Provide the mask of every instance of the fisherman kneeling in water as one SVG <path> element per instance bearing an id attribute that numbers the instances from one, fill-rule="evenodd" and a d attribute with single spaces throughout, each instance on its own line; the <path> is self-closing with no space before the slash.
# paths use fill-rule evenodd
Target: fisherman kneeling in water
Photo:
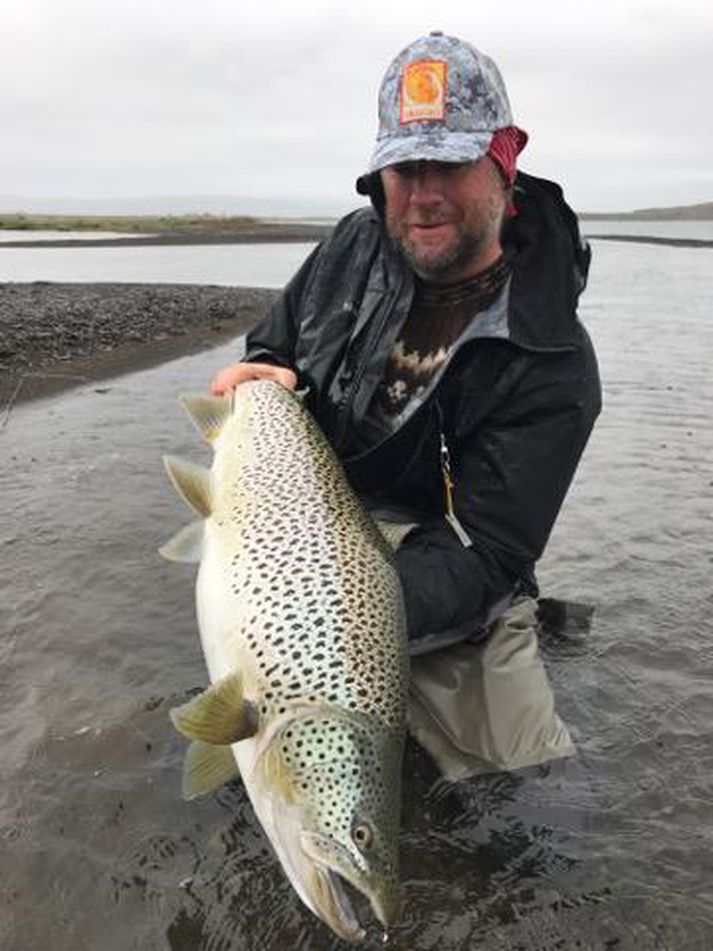
<path id="1" fill-rule="evenodd" d="M 379 94 L 379 130 L 369 172 L 356 185 L 372 204 L 344 218 L 297 272 L 269 316 L 248 335 L 245 361 L 221 370 L 213 380 L 212 391 L 221 395 L 247 379 L 267 378 L 308 389 L 307 403 L 341 459 L 351 483 L 399 545 L 395 557 L 404 592 L 412 659 L 411 729 L 449 778 L 530 765 L 572 753 L 570 735 L 555 713 L 552 695 L 537 649 L 534 565 L 541 555 L 601 405 L 596 356 L 576 313 L 578 296 L 585 287 L 590 255 L 558 185 L 516 171 L 516 159 L 528 136 L 513 124 L 505 86 L 494 62 L 460 39 L 432 33 L 403 49 L 386 72 Z"/>

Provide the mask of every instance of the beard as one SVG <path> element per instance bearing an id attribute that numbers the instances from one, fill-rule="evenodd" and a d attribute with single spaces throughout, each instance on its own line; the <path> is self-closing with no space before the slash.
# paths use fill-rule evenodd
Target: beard
<path id="1" fill-rule="evenodd" d="M 445 218 L 442 211 L 422 209 L 415 220 L 389 213 L 388 202 L 386 209 L 386 228 L 392 243 L 405 258 L 418 276 L 427 281 L 438 283 L 455 283 L 477 273 L 487 267 L 500 252 L 500 238 L 507 205 L 503 195 L 495 193 L 477 206 L 468 208 L 459 218 L 454 219 L 452 213 Z M 437 240 L 429 240 L 428 231 L 415 233 L 411 225 L 430 226 L 438 225 L 447 220 L 452 233 Z"/>
<path id="2" fill-rule="evenodd" d="M 439 248 L 429 248 L 410 236 L 407 228 L 390 228 L 386 226 L 393 244 L 409 263 L 416 274 L 424 280 L 437 283 L 448 283 L 450 279 L 457 281 L 466 269 L 480 258 L 489 243 L 486 235 L 469 233 L 460 228 L 449 243 Z"/>

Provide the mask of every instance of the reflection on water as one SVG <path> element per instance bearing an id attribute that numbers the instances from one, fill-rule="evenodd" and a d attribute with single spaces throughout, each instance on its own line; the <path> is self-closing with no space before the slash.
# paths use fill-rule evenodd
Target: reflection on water
<path id="1" fill-rule="evenodd" d="M 602 243 L 598 248 L 584 315 L 600 351 L 607 405 L 539 573 L 546 594 L 596 605 L 589 636 L 575 628 L 571 645 L 547 639 L 545 654 L 562 714 L 576 738 L 579 756 L 545 767 L 454 784 L 440 782 L 425 754 L 409 747 L 402 839 L 405 912 L 389 946 L 400 951 L 501 949 L 708 949 L 713 941 L 713 750 L 711 746 L 713 643 L 710 634 L 713 411 L 710 268 L 713 252 Z M 206 682 L 194 617 L 192 568 L 166 565 L 155 551 L 187 518 L 163 472 L 159 456 L 167 451 L 199 460 L 205 452 L 175 398 L 180 391 L 200 389 L 236 350 L 234 345 L 14 409 L 1 432 L 0 585 L 0 734 L 0 835 L 3 846 L 0 941 L 3 951 L 144 951 L 317 951 L 344 947 L 301 906 L 271 853 L 238 782 L 203 801 L 182 802 L 179 792 L 184 743 L 169 724 L 167 710 Z M 366 947 L 382 947 L 375 933 Z"/>
<path id="2" fill-rule="evenodd" d="M 37 230 L 27 229 L 0 229 L 0 245 L 5 242 L 26 241 L 77 240 L 91 241 L 104 239 L 133 238 L 147 237 L 143 234 L 106 231 Z"/>

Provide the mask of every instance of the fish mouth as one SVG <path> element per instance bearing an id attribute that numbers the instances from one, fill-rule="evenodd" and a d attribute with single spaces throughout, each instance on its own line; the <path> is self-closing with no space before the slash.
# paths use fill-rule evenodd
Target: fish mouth
<path id="1" fill-rule="evenodd" d="M 302 832 L 300 844 L 305 855 L 312 863 L 312 888 L 308 888 L 315 912 L 342 939 L 352 943 L 362 942 L 367 934 L 360 922 L 347 889 L 351 889 L 368 901 L 375 915 L 385 930 L 392 925 L 398 912 L 398 899 L 388 893 L 388 889 L 376 887 L 355 865 L 353 858 L 341 844 L 319 834 Z"/>
<path id="2" fill-rule="evenodd" d="M 344 881 L 339 874 L 329 867 L 319 864 L 314 867 L 314 876 L 317 886 L 312 892 L 312 898 L 315 903 L 315 911 L 337 936 L 350 943 L 358 943 L 364 940 L 366 933 L 355 912 L 353 904 L 346 890 Z"/>

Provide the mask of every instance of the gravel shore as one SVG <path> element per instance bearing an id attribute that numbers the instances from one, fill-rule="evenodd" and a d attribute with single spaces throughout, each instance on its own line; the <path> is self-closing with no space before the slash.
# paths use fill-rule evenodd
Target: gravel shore
<path id="1" fill-rule="evenodd" d="M 0 412 L 9 400 L 29 399 L 88 380 L 97 380 L 219 344 L 246 331 L 267 312 L 279 292 L 272 289 L 202 285 L 92 284 L 61 284 L 38 282 L 26 284 L 0 283 Z"/>

